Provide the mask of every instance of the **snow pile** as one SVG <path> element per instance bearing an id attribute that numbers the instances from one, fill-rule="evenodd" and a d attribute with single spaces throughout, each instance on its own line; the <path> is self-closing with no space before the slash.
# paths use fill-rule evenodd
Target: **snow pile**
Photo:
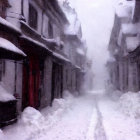
<path id="1" fill-rule="evenodd" d="M 62 99 L 63 98 L 59 99 L 54 99 L 53 104 L 52 102 L 52 107 L 48 107 L 42 110 L 41 112 L 45 118 L 47 122 L 51 123 L 46 125 L 50 126 L 48 125 L 52 126 L 53 124 L 54 123 L 55 123 L 61 119 L 61 115 L 68 110 L 70 105 L 73 101 L 74 100 L 74 96 L 72 96 L 68 91 L 65 91 L 64 94 L 64 98 Z M 52 121 L 52 117 L 53 115 L 53 119 Z"/>
<path id="2" fill-rule="evenodd" d="M 134 0 L 130 1 L 124 0 L 119 0 L 118 5 L 116 7 L 116 14 L 120 17 L 132 17 L 132 16 L 134 9 L 135 5 L 135 1 Z"/>
<path id="3" fill-rule="evenodd" d="M 15 100 L 15 97 L 13 95 L 6 91 L 6 89 L 4 89 L 4 88 L 1 84 L 0 86 L 0 101 L 4 102 L 12 100 Z"/>
<path id="4" fill-rule="evenodd" d="M 136 49 L 140 44 L 140 41 L 138 37 L 137 36 L 135 37 L 127 37 L 126 40 L 127 47 L 128 51 L 132 51 Z"/>
<path id="5" fill-rule="evenodd" d="M 44 121 L 44 118 L 40 112 L 35 109 L 31 107 L 27 107 L 27 109 L 26 107 L 22 114 L 20 122 L 24 125 L 36 125 L 34 126 L 41 127 L 39 126 L 40 124 L 40 123 Z"/>
<path id="6" fill-rule="evenodd" d="M 118 109 L 118 102 L 115 102 L 110 100 L 106 98 L 107 99 L 100 100 L 98 104 L 99 106 L 100 111 L 102 115 L 102 119 L 104 128 L 106 134 L 107 140 L 140 140 L 140 131 L 139 133 L 140 124 L 137 123 L 137 120 L 139 120 L 132 117 L 129 117 L 127 116 Z M 119 107 L 122 108 L 122 106 Z"/>
<path id="7" fill-rule="evenodd" d="M 52 107 L 48 107 L 44 109 L 40 112 L 37 110 L 31 107 L 29 107 L 25 108 L 21 116 L 21 117 L 16 125 L 11 127 L 7 128 L 4 133 L 5 135 L 5 140 L 9 139 L 14 140 L 21 139 L 19 140 L 34 139 L 34 137 L 40 137 L 40 132 L 41 134 L 49 131 L 57 122 L 61 121 L 62 115 L 66 114 L 67 112 L 70 108 L 75 98 L 71 95 L 70 94 L 69 92 L 65 91 L 64 96 L 65 94 L 64 99 L 54 99 L 53 104 L 52 102 Z M 14 136 L 13 134 L 14 132 Z"/>
<path id="8" fill-rule="evenodd" d="M 4 140 L 4 135 L 1 129 L 0 130 L 0 140 Z"/>
<path id="9" fill-rule="evenodd" d="M 131 117 L 140 118 L 140 92 L 137 93 L 129 92 L 124 94 L 120 97 L 119 101 L 119 105 L 120 111 L 124 113 L 126 115 Z"/>

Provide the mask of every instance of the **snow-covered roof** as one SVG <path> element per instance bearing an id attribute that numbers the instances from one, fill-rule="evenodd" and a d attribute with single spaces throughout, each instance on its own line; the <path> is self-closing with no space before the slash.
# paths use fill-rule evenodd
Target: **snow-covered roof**
<path id="1" fill-rule="evenodd" d="M 1 24 L 8 27 L 9 28 L 16 31 L 16 32 L 21 33 L 20 29 L 19 29 L 15 26 L 1 17 L 0 18 L 0 24 Z"/>
<path id="2" fill-rule="evenodd" d="M 26 56 L 26 54 L 12 43 L 6 39 L 0 37 L 0 48 L 2 48 L 6 50 L 14 52 L 20 54 L 24 56 Z"/>
<path id="3" fill-rule="evenodd" d="M 116 8 L 116 14 L 120 17 L 132 17 L 133 13 L 134 13 L 135 1 L 134 0 L 130 1 L 124 0 L 119 0 L 117 5 Z"/>
<path id="4" fill-rule="evenodd" d="M 70 62 L 70 60 L 62 55 L 56 52 L 53 52 L 53 56 L 57 57 L 58 58 L 67 62 Z"/>
<path id="5" fill-rule="evenodd" d="M 12 100 L 15 100 L 15 97 L 13 95 L 6 91 L 6 90 L 1 84 L 0 86 L 0 101 L 4 102 Z"/>
<path id="6" fill-rule="evenodd" d="M 138 37 L 127 37 L 126 39 L 126 43 L 128 51 L 133 51 L 140 45 L 140 41 Z"/>
<path id="7" fill-rule="evenodd" d="M 77 14 L 74 9 L 73 9 L 69 3 L 63 0 L 59 0 L 59 4 L 66 16 L 69 22 L 69 24 L 70 25 L 66 26 L 65 31 L 66 34 L 74 35 L 78 35 L 81 36 L 80 27 L 81 29 L 81 24 L 78 18 L 77 19 Z"/>
<path id="8" fill-rule="evenodd" d="M 81 25 L 78 19 L 77 20 L 77 16 L 71 13 L 68 13 L 66 14 L 70 24 L 69 23 L 69 27 L 68 25 L 66 29 L 65 28 L 65 33 L 68 34 L 74 35 L 78 35 L 79 30 Z"/>

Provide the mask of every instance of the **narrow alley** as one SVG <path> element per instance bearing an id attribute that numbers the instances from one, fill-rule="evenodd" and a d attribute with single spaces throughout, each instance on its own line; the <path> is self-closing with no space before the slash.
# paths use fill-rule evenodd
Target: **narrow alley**
<path id="1" fill-rule="evenodd" d="M 0 0 L 0 140 L 140 140 L 140 13 L 140 0 L 14 0 Z"/>
<path id="2" fill-rule="evenodd" d="M 124 114 L 119 110 L 119 103 L 107 98 L 104 93 L 99 96 L 99 91 L 94 91 L 93 94 L 87 94 L 80 97 L 74 97 L 69 95 L 63 100 L 56 100 L 52 107 L 42 110 L 40 115 L 31 108 L 27 111 L 23 112 L 23 115 L 20 121 L 15 125 L 11 127 L 10 126 L 5 129 L 1 136 L 3 136 L 4 140 L 18 140 L 16 139 L 25 140 L 82 140 L 129 140 L 139 140 L 140 136 L 138 132 L 139 125 L 138 120 Z M 29 111 L 33 112 L 34 117 L 29 117 Z"/>

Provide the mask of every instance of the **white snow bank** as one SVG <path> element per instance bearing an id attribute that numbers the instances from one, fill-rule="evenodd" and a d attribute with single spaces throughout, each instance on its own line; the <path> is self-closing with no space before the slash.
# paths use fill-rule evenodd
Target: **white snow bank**
<path id="1" fill-rule="evenodd" d="M 137 93 L 129 92 L 124 94 L 120 97 L 119 102 L 119 107 L 122 113 L 123 112 L 125 115 L 137 118 L 140 118 L 140 92 Z"/>
<path id="2" fill-rule="evenodd" d="M 40 124 L 40 123 L 44 121 L 44 118 L 40 112 L 35 109 L 31 107 L 27 107 L 27 109 L 26 107 L 21 116 L 21 121 L 20 119 L 21 123 L 23 123 L 25 125 L 35 125 L 39 127 L 41 126 L 39 126 Z"/>
<path id="3" fill-rule="evenodd" d="M 2 130 L 0 128 L 0 140 L 4 140 L 4 135 Z"/>
<path id="4" fill-rule="evenodd" d="M 2 48 L 16 53 L 21 54 L 21 55 L 26 56 L 26 54 L 18 48 L 12 43 L 9 41 L 5 39 L 0 37 L 0 48 Z"/>
<path id="5" fill-rule="evenodd" d="M 65 91 L 64 94 L 64 98 L 62 99 L 63 98 L 59 99 L 54 99 L 54 100 L 51 107 L 48 107 L 44 109 L 41 111 L 44 116 L 49 116 L 52 115 L 57 117 L 54 117 L 58 120 L 60 118 L 59 115 L 60 117 L 62 113 L 63 115 L 64 110 L 65 112 L 66 110 L 74 99 L 74 96 L 67 91 Z"/>
<path id="6" fill-rule="evenodd" d="M 15 100 L 15 97 L 13 95 L 6 91 L 6 89 L 4 89 L 4 88 L 1 84 L 0 86 L 0 101 L 4 102 L 12 100 Z"/>
<path id="7" fill-rule="evenodd" d="M 140 129 L 139 131 L 140 126 L 137 122 L 138 119 L 136 119 L 132 117 L 127 116 L 121 112 L 120 111 L 118 108 L 118 102 L 115 102 L 110 100 L 106 98 L 106 99 L 99 101 L 98 105 L 99 105 L 100 112 L 102 113 L 103 123 L 104 129 L 106 133 L 107 140 L 140 140 Z M 121 110 L 121 107 L 120 108 Z"/>
<path id="8" fill-rule="evenodd" d="M 12 140 L 16 140 L 20 139 L 21 140 L 25 140 L 29 139 L 30 140 L 34 140 L 35 136 L 38 139 L 42 133 L 46 133 L 47 132 L 56 124 L 61 121 L 63 115 L 66 114 L 67 114 L 67 112 L 71 107 L 73 100 L 74 102 L 74 97 L 68 92 L 66 91 L 64 94 L 64 99 L 54 99 L 53 104 L 52 102 L 52 107 L 49 107 L 45 108 L 40 112 L 37 110 L 31 107 L 26 107 L 21 115 L 21 117 L 18 122 L 18 123 L 13 126 L 9 126 L 9 128 L 5 129 L 4 132 L 4 140 L 8 140 L 8 139 Z"/>
<path id="9" fill-rule="evenodd" d="M 127 47 L 128 51 L 132 51 L 136 49 L 140 44 L 140 41 L 138 37 L 137 36 L 135 37 L 127 37 L 126 40 Z"/>
<path id="10" fill-rule="evenodd" d="M 134 9 L 135 5 L 135 1 L 134 0 L 130 1 L 123 0 L 119 0 L 119 1 L 116 7 L 116 14 L 120 17 L 132 17 L 132 16 Z"/>

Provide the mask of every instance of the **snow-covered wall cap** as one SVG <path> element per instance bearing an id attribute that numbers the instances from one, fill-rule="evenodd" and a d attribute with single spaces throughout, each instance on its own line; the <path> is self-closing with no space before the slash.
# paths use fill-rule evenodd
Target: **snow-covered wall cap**
<path id="1" fill-rule="evenodd" d="M 13 95 L 6 91 L 6 90 L 1 84 L 0 82 L 0 101 L 5 102 L 12 100 L 15 100 L 15 97 Z"/>
<path id="2" fill-rule="evenodd" d="M 127 49 L 130 53 L 130 51 L 134 51 L 140 44 L 140 41 L 138 37 L 137 36 L 135 37 L 127 37 L 126 40 Z"/>
<path id="3" fill-rule="evenodd" d="M 8 27 L 9 28 L 19 33 L 21 33 L 20 28 L 19 30 L 16 26 L 12 25 L 12 24 L 1 17 L 0 18 L 0 24 L 1 24 Z"/>
<path id="4" fill-rule="evenodd" d="M 136 34 L 140 33 L 140 23 L 132 24 L 134 23 L 130 23 L 128 24 L 122 24 L 121 29 L 122 27 L 122 32 L 125 34 Z"/>
<path id="5" fill-rule="evenodd" d="M 21 55 L 26 56 L 26 54 L 12 43 L 6 39 L 0 37 L 0 48 L 4 48 L 3 49 L 11 51 L 17 53 Z"/>
<path id="6" fill-rule="evenodd" d="M 119 0 L 117 3 L 116 9 L 116 13 L 118 16 L 123 18 L 124 17 L 132 18 L 134 12 L 135 4 L 135 0 L 128 1 L 126 0 Z"/>

